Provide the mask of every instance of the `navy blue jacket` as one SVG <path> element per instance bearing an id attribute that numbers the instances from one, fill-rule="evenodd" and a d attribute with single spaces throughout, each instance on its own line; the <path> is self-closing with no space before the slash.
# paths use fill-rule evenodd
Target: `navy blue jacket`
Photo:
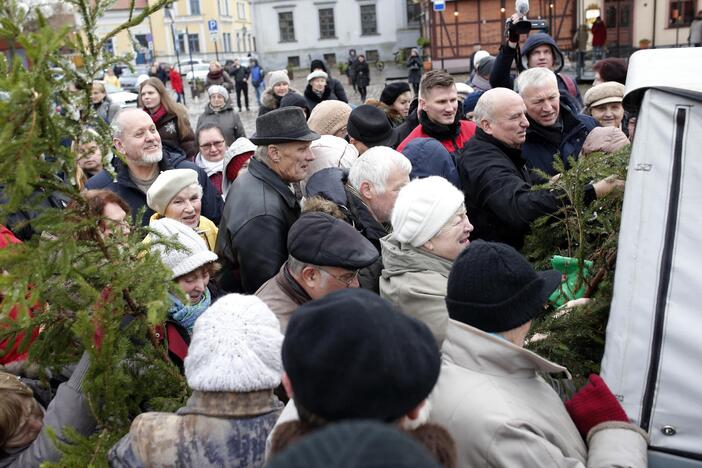
<path id="1" fill-rule="evenodd" d="M 574 114 L 568 107 L 561 105 L 559 115 L 563 125 L 559 144 L 549 137 L 544 128 L 535 123 L 531 118 L 529 118 L 530 126 L 527 130 L 526 141 L 522 147 L 522 154 L 527 163 L 527 167 L 531 169 L 539 169 L 552 176 L 557 173 L 553 166 L 554 155 L 559 154 L 566 169 L 571 168 L 567 160 L 571 156 L 577 160 L 585 140 L 590 131 L 597 126 L 597 122 L 590 116 L 582 114 Z"/>
<path id="2" fill-rule="evenodd" d="M 86 189 L 105 189 L 115 192 L 125 200 L 130 207 L 134 223 L 138 222 L 136 218 L 137 212 L 143 207 L 147 208 L 141 220 L 141 226 L 149 225 L 149 219 L 155 213 L 146 204 L 146 196 L 134 183 L 130 178 L 127 165 L 116 156 L 112 162 L 116 175 L 116 182 L 107 171 L 103 170 L 88 180 L 86 184 Z M 206 172 L 191 162 L 187 161 L 185 155 L 180 152 L 172 152 L 163 147 L 163 157 L 159 164 L 159 172 L 177 168 L 187 168 L 195 170 L 198 174 L 198 180 L 203 189 L 201 214 L 217 224 L 221 220 L 223 205 L 223 200 L 209 180 Z"/>
<path id="3" fill-rule="evenodd" d="M 432 176 L 439 176 L 445 178 L 459 189 L 461 189 L 461 184 L 454 156 L 437 140 L 433 138 L 417 138 L 408 143 L 402 152 L 410 161 L 412 165 L 412 170 L 410 174 L 410 179 L 421 178 Z"/>

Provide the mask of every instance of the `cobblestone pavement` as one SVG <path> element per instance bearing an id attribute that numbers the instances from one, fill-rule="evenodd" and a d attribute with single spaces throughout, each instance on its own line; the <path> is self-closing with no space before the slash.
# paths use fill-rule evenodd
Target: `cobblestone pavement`
<path id="1" fill-rule="evenodd" d="M 378 99 L 385 85 L 387 79 L 393 79 L 407 76 L 407 70 L 394 64 L 386 64 L 385 69 L 380 73 L 371 67 L 371 82 L 367 92 L 367 98 Z M 249 87 L 249 93 L 250 111 L 239 112 L 248 136 L 252 135 L 255 131 L 255 121 L 258 114 L 259 105 L 255 100 L 255 93 L 252 87 Z M 187 100 L 191 124 L 194 130 L 198 119 L 207 103 L 206 94 L 195 100 L 188 93 Z M 354 92 L 346 76 L 339 76 L 338 70 L 334 70 L 331 75 L 335 78 L 340 79 L 345 89 L 351 106 L 361 105 L 360 96 Z M 294 71 L 294 79 L 290 81 L 292 87 L 302 92 L 306 85 L 307 70 Z M 456 81 L 465 81 L 467 75 L 455 75 Z M 230 93 L 230 99 L 236 104 L 236 93 Z"/>

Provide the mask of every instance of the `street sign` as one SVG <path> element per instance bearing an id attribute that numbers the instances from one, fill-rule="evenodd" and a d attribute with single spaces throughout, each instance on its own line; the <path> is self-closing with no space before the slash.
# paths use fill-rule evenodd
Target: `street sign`
<path id="1" fill-rule="evenodd" d="M 218 29 L 218 25 L 216 20 L 209 20 L 208 23 L 208 29 L 210 34 L 211 40 L 216 42 L 217 41 Z"/>
<path id="2" fill-rule="evenodd" d="M 445 9 L 445 0 L 434 0 L 433 3 L 433 10 L 436 11 L 444 11 Z"/>

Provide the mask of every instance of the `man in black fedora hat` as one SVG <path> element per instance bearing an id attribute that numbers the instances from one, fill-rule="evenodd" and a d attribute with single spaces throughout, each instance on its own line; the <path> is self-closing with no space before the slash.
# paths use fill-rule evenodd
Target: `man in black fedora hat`
<path id="1" fill-rule="evenodd" d="M 391 146 L 394 142 L 394 131 L 384 111 L 374 106 L 365 104 L 357 107 L 350 113 L 347 125 L 347 131 L 350 138 L 350 142 L 358 151 L 360 156 L 370 148 L 377 146 Z"/>
<path id="2" fill-rule="evenodd" d="M 289 229 L 300 215 L 300 205 L 290 184 L 303 180 L 314 157 L 309 144 L 321 136 L 309 129 L 303 111 L 296 107 L 287 107 L 272 111 L 256 118 L 256 132 L 250 139 L 257 147 L 255 157 L 251 159 L 248 171 L 237 178 L 228 192 L 215 249 L 220 258 L 222 269 L 218 277 L 220 286 L 228 291 L 252 294 L 265 282 L 276 274 L 288 257 L 286 242 Z"/>

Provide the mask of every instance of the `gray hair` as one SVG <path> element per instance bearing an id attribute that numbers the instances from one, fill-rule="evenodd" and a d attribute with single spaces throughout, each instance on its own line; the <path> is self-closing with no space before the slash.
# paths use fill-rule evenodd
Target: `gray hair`
<path id="1" fill-rule="evenodd" d="M 353 162 L 349 172 L 348 181 L 351 186 L 358 191 L 363 182 L 369 182 L 379 194 L 385 192 L 388 179 L 393 169 L 398 169 L 409 175 L 412 169 L 411 162 L 403 154 L 396 151 L 391 148 L 382 146 L 378 146 L 369 149 Z"/>
<path id="2" fill-rule="evenodd" d="M 124 130 L 124 126 L 123 121 L 128 115 L 137 112 L 141 112 L 148 115 L 146 111 L 136 108 L 126 108 L 120 110 L 113 119 L 110 125 L 112 132 L 113 138 L 120 138 Z"/>
<path id="3" fill-rule="evenodd" d="M 202 199 L 203 195 L 203 189 L 199 182 L 195 182 L 195 183 L 189 185 L 180 190 L 191 188 L 196 190 L 200 199 Z"/>
<path id="4" fill-rule="evenodd" d="M 268 151 L 268 145 L 258 145 L 257 147 L 254 155 L 256 159 L 267 164 L 269 162 Z"/>
<path id="5" fill-rule="evenodd" d="M 558 84 L 556 76 L 554 72 L 547 68 L 541 67 L 534 67 L 536 68 L 531 68 L 520 73 L 515 82 L 515 91 L 519 93 L 523 97 L 526 90 L 531 86 L 538 85 L 551 84 L 557 88 L 558 88 Z"/>

